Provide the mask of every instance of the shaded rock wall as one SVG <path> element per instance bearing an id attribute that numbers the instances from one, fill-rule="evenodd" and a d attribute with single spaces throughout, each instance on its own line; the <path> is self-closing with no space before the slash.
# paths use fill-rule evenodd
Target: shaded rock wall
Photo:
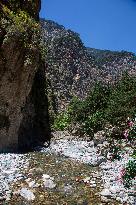
<path id="1" fill-rule="evenodd" d="M 0 40 L 1 44 L 0 51 L 0 151 L 4 152 L 9 151 L 19 151 L 24 149 L 28 149 L 38 143 L 43 143 L 50 138 L 50 130 L 48 116 L 48 104 L 46 94 L 45 95 L 46 88 L 45 81 L 46 83 L 44 65 L 41 60 L 41 55 L 39 49 L 35 47 L 30 50 L 26 49 L 24 45 L 24 41 L 21 40 L 22 34 L 18 32 L 13 35 L 9 37 L 8 41 L 4 41 L 7 36 L 6 30 L 1 27 L 0 31 Z M 36 0 L 32 2 L 35 3 L 35 11 L 34 15 L 35 19 L 38 19 L 40 4 L 40 0 Z M 28 54 L 32 57 L 30 62 L 25 61 Z M 29 6 L 25 0 L 24 8 L 27 12 L 27 5 L 30 10 L 30 4 Z M 31 41 L 32 35 L 29 36 L 29 41 Z M 23 9 L 23 4 L 18 4 L 21 5 L 21 9 Z M 6 4 L 7 1 L 2 1 Z M 23 1 L 17 1 L 19 3 Z"/>
<path id="2" fill-rule="evenodd" d="M 50 129 L 49 125 L 48 108 L 48 100 L 46 94 L 45 96 L 46 86 L 45 69 L 43 63 L 39 63 L 39 68 L 35 75 L 31 91 L 28 96 L 26 100 L 26 102 L 23 108 L 22 107 L 23 118 L 22 122 L 21 122 L 18 134 L 19 151 L 20 150 L 21 150 L 25 147 L 32 147 L 32 148 L 37 145 L 41 145 L 44 144 L 45 140 L 48 141 L 50 140 Z"/>

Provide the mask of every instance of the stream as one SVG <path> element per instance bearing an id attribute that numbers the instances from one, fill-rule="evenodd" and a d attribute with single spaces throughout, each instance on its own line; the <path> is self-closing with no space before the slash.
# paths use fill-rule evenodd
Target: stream
<path id="1" fill-rule="evenodd" d="M 135 205 L 135 183 L 129 190 L 125 188 L 121 182 L 119 173 L 130 157 L 132 150 L 127 148 L 123 153 L 124 157 L 119 161 L 119 160 L 112 161 L 106 158 L 108 147 L 108 142 L 106 141 L 95 146 L 93 141 L 88 142 L 81 139 L 74 139 L 69 136 L 64 138 L 53 138 L 49 147 L 45 148 L 39 147 L 33 152 L 21 155 L 17 154 L 1 154 L 0 157 L 1 161 L 0 166 L 1 173 L 0 178 L 0 204 L 7 205 L 5 204 L 14 205 L 86 205 L 100 205 L 104 204 L 115 205 Z"/>

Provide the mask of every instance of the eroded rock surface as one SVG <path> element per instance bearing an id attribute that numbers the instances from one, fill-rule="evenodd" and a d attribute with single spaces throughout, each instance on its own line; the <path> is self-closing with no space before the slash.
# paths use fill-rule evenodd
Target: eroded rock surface
<path id="1" fill-rule="evenodd" d="M 36 0 L 32 3 L 24 1 L 19 1 L 14 5 L 9 2 L 5 1 L 1 2 L 6 5 L 9 10 L 7 10 L 9 16 L 3 15 L 0 24 L 0 37 L 1 41 L 0 54 L 0 151 L 16 151 L 19 149 L 29 148 L 33 146 L 39 142 L 43 142 L 47 139 L 49 139 L 48 109 L 47 98 L 45 94 L 46 87 L 45 82 L 46 82 L 44 65 L 41 60 L 41 56 L 40 52 L 37 47 L 32 47 L 31 49 L 26 48 L 26 44 L 32 44 L 33 37 L 31 33 L 27 33 L 29 40 L 29 42 L 25 41 L 22 35 L 26 35 L 22 32 L 24 27 L 16 27 L 19 29 L 12 29 L 17 25 L 15 17 L 9 12 L 13 10 L 13 11 L 17 12 L 17 5 L 22 11 L 27 12 L 31 15 L 30 10 L 30 6 L 33 11 L 32 17 L 36 18 L 32 22 L 35 20 L 38 21 L 39 11 L 41 2 L 40 0 Z M 31 18 L 31 17 L 23 17 L 26 13 L 22 13 L 22 18 Z M 13 23 L 8 19 L 13 17 Z M 3 13 L 2 6 L 1 8 L 0 8 Z M 5 24 L 2 22 L 9 22 Z M 7 30 L 7 25 L 8 27 L 8 33 Z M 3 24 L 6 26 L 4 28 Z"/>

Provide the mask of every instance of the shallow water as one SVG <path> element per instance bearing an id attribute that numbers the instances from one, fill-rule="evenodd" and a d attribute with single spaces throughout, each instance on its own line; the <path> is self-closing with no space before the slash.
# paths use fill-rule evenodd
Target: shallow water
<path id="1" fill-rule="evenodd" d="M 28 204 L 37 205 L 94 205 L 98 205 L 105 204 L 114 205 L 118 205 L 119 203 L 112 201 L 108 203 L 102 203 L 101 199 L 98 193 L 102 190 L 103 186 L 101 181 L 101 177 L 99 175 L 99 168 L 91 167 L 90 165 L 84 164 L 68 158 L 52 154 L 42 153 L 37 152 L 35 153 L 30 153 L 28 156 L 30 164 L 28 168 L 25 172 L 26 177 L 36 181 L 40 186 L 36 188 L 28 188 L 32 190 L 35 196 L 35 200 L 30 202 L 29 202 L 18 195 L 13 195 L 11 201 L 6 204 L 15 205 L 30 205 Z M 54 182 L 56 185 L 56 187 L 52 189 L 46 188 L 43 186 L 42 175 L 47 174 L 54 178 Z M 21 180 L 13 185 L 13 189 L 17 191 L 23 187 L 29 187 L 25 180 Z M 92 188 L 89 183 L 83 181 L 89 176 L 92 180 L 96 179 L 96 187 Z"/>

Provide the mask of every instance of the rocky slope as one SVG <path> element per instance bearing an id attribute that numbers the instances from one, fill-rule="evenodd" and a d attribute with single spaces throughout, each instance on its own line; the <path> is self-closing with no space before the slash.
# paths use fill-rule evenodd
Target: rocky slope
<path id="1" fill-rule="evenodd" d="M 131 75 L 135 75 L 136 73 L 136 58 L 135 54 L 130 52 L 124 51 L 119 52 L 117 51 L 102 50 L 91 48 L 87 48 L 89 54 L 95 58 L 95 61 L 99 68 L 103 70 L 104 74 L 105 77 L 106 75 L 107 81 L 109 76 L 111 79 L 112 80 L 119 80 L 117 79 L 121 76 L 122 72 L 127 71 Z"/>
<path id="2" fill-rule="evenodd" d="M 34 41 L 36 30 L 38 26 L 38 22 L 41 0 L 36 0 L 34 1 L 17 1 L 16 3 L 13 1 L 1 1 L 0 4 L 1 19 L 0 24 L 0 90 L 0 151 L 15 151 L 29 148 L 40 142 L 44 143 L 43 142 L 47 139 L 49 139 L 48 107 L 47 96 L 46 98 L 45 91 L 46 87 L 45 82 L 46 82 L 45 75 L 45 69 L 44 65 L 41 60 L 41 55 L 39 50 Z"/>
<path id="3" fill-rule="evenodd" d="M 119 52 L 103 51 L 95 49 L 86 48 L 83 44 L 78 34 L 70 30 L 67 30 L 62 26 L 52 21 L 42 19 L 41 22 L 43 29 L 43 37 L 45 44 L 48 49 L 47 52 L 46 67 L 47 73 L 47 77 L 49 80 L 49 88 L 50 98 L 52 102 L 52 106 L 55 112 L 64 108 L 73 96 L 77 96 L 81 98 L 85 97 L 96 81 L 101 81 L 104 83 L 114 83 L 121 76 L 123 71 L 127 70 L 134 74 L 136 69 L 136 61 L 135 57 L 132 53 L 124 52 Z"/>
<path id="4" fill-rule="evenodd" d="M 94 63 L 94 58 L 89 55 L 82 42 L 78 34 L 70 30 L 66 30 L 63 26 L 58 25 L 58 24 L 51 21 L 46 21 L 42 20 L 41 22 L 43 27 L 43 36 L 45 43 L 46 47 L 48 48 L 47 52 L 46 67 L 47 73 L 47 77 L 49 81 L 50 87 L 49 85 L 50 93 L 53 93 L 54 106 L 54 110 L 63 109 L 68 101 L 75 95 L 81 98 L 85 96 L 90 87 L 100 75 L 100 71 Z"/>

